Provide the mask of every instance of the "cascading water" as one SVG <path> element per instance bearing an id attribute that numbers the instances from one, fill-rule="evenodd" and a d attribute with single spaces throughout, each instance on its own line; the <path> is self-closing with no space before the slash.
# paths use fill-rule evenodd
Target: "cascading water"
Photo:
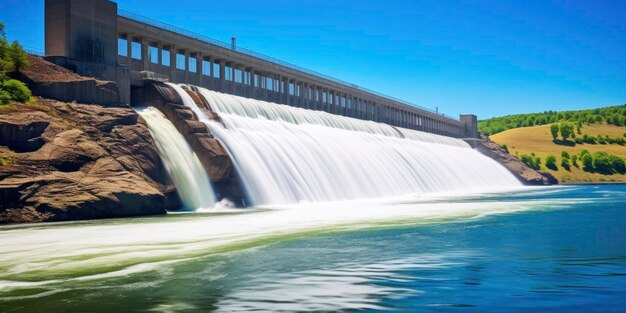
<path id="1" fill-rule="evenodd" d="M 168 173 L 176 187 L 176 189 L 185 208 L 195 210 L 205 208 L 212 208 L 215 204 L 215 196 L 207 175 L 198 158 L 184 138 L 170 121 L 158 110 L 152 106 L 138 112 L 146 121 L 150 132 L 155 141 L 159 154 L 162 159 Z"/>
<path id="2" fill-rule="evenodd" d="M 201 120 L 207 124 L 215 136 L 224 143 L 235 163 L 249 196 L 255 205 L 259 205 L 330 201 L 448 192 L 485 191 L 496 188 L 520 186 L 520 182 L 506 169 L 493 160 L 473 150 L 462 140 L 366 121 L 315 111 L 281 105 L 214 92 L 203 88 L 197 88 L 214 111 L 219 113 L 222 123 L 209 120 L 182 87 L 171 84 L 180 95 L 187 106 L 191 107 Z"/>

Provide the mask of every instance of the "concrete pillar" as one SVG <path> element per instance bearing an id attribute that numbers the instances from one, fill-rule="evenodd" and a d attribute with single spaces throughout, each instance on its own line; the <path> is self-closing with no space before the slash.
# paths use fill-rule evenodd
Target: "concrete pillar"
<path id="1" fill-rule="evenodd" d="M 185 83 L 189 83 L 190 82 L 189 77 L 190 79 L 189 64 L 189 58 L 190 54 L 189 50 L 185 49 L 184 52 L 184 72 L 185 74 L 184 79 Z"/>
<path id="2" fill-rule="evenodd" d="M 129 34 L 127 34 L 127 57 L 129 68 L 130 69 L 131 69 L 132 63 L 132 36 Z"/>
<path id="3" fill-rule="evenodd" d="M 160 42 L 156 42 L 157 52 L 157 61 L 159 66 L 162 66 L 163 62 L 162 61 L 162 43 Z"/>
<path id="4" fill-rule="evenodd" d="M 197 82 L 198 86 L 203 86 L 203 74 L 202 76 L 203 68 L 203 56 L 201 52 L 197 52 L 199 53 L 196 53 L 196 72 Z"/>
<path id="5" fill-rule="evenodd" d="M 170 45 L 169 49 L 170 53 L 170 82 L 174 82 L 173 83 L 177 82 L 176 71 L 176 60 L 177 50 L 175 46 L 174 45 Z"/>
<path id="6" fill-rule="evenodd" d="M 150 61 L 148 55 L 148 43 L 146 39 L 145 38 L 141 38 L 140 37 L 139 42 L 141 45 L 141 56 L 142 66 L 142 70 L 149 70 L 149 65 Z"/>
<path id="7" fill-rule="evenodd" d="M 225 62 L 222 60 L 216 60 L 216 61 L 219 65 L 219 91 L 224 92 L 225 92 Z"/>

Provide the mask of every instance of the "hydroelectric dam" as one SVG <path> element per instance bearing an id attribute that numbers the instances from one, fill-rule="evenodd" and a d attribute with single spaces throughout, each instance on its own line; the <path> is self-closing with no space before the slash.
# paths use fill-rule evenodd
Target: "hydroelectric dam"
<path id="1" fill-rule="evenodd" d="M 235 40 L 230 43 L 220 41 L 120 9 L 116 3 L 106 0 L 45 0 L 45 55 L 48 60 L 73 70 L 81 75 L 116 82 L 119 89 L 120 102 L 130 104 L 134 102 L 133 96 L 148 82 L 156 80 L 193 85 L 224 93 L 340 115 L 458 138 L 468 138 L 477 137 L 477 123 L 475 115 L 461 115 L 458 120 L 418 106 L 312 71 L 237 46 Z"/>
<path id="2" fill-rule="evenodd" d="M 215 207 L 217 202 L 227 199 L 239 206 L 283 205 L 459 192 L 487 191 L 520 186 L 518 178 L 495 160 L 471 148 L 465 139 L 478 137 L 476 115 L 467 114 L 457 119 L 238 47 L 234 40 L 229 44 L 118 9 L 116 3 L 106 0 L 45 0 L 45 59 L 86 76 L 117 83 L 118 104 L 129 104 L 139 111 L 149 129 L 169 177 L 175 187 L 182 207 L 193 210 Z"/>

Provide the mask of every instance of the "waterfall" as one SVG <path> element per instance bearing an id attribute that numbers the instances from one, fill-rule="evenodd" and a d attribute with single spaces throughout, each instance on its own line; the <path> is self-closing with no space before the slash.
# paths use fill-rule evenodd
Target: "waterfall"
<path id="1" fill-rule="evenodd" d="M 449 192 L 486 191 L 497 188 L 519 186 L 520 182 L 507 170 L 495 161 L 473 150 L 462 140 L 388 125 L 299 108 L 219 93 L 194 86 L 210 105 L 210 109 L 219 114 L 222 123 L 210 120 L 181 87 L 172 85 L 181 96 L 186 105 L 191 107 L 212 132 L 227 147 L 252 202 L 257 205 L 288 204 L 302 202 L 317 202 L 427 194 Z"/>
<path id="2" fill-rule="evenodd" d="M 207 175 L 198 158 L 184 138 L 170 121 L 158 110 L 152 106 L 138 112 L 146 121 L 150 132 L 155 141 L 160 156 L 168 173 L 176 187 L 177 192 L 185 208 L 195 210 L 203 208 L 212 208 L 215 204 L 215 196 Z"/>

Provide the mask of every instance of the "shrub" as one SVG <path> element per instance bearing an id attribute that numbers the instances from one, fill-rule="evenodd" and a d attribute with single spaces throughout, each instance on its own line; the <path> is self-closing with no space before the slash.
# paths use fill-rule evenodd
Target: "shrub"
<path id="1" fill-rule="evenodd" d="M 553 138 L 554 141 L 556 141 L 558 137 L 559 129 L 559 125 L 555 124 L 552 124 L 550 127 L 551 134 Z"/>
<path id="2" fill-rule="evenodd" d="M 31 92 L 25 84 L 19 81 L 13 79 L 9 79 L 2 83 L 2 87 L 10 96 L 14 100 L 20 102 L 27 102 L 32 96 Z"/>
<path id="3" fill-rule="evenodd" d="M 520 160 L 532 169 L 539 170 L 541 166 L 541 159 L 538 157 L 533 153 L 531 155 L 525 154 L 520 155 Z"/>
<path id="4" fill-rule="evenodd" d="M 533 168 L 533 159 L 530 155 L 524 154 L 522 154 L 520 158 L 520 160 L 528 166 L 532 168 Z"/>
<path id="5" fill-rule="evenodd" d="M 578 162 L 578 157 L 577 155 L 573 155 L 571 159 L 572 161 L 572 165 L 576 167 L 577 168 L 579 167 L 578 163 L 577 160 Z"/>
<path id="6" fill-rule="evenodd" d="M 11 101 L 11 95 L 7 92 L 4 90 L 0 89 L 0 105 L 5 104 L 6 104 Z"/>
<path id="7" fill-rule="evenodd" d="M 535 156 L 533 162 L 534 160 L 533 165 L 534 165 L 533 169 L 538 170 L 542 169 L 541 168 L 541 158 L 537 156 Z"/>
<path id="8" fill-rule="evenodd" d="M 551 154 L 546 157 L 546 162 L 545 164 L 547 168 L 554 170 L 558 170 L 556 163 L 557 160 L 555 156 Z"/>
<path id="9" fill-rule="evenodd" d="M 570 159 L 570 156 L 568 152 L 566 151 L 562 151 L 561 154 L 562 158 Z"/>
<path id="10" fill-rule="evenodd" d="M 562 167 L 568 171 L 570 171 L 570 163 L 568 158 L 563 158 L 561 162 L 561 167 Z"/>
<path id="11" fill-rule="evenodd" d="M 603 137 L 602 136 L 598 136 L 598 143 L 602 144 L 606 144 L 607 143 Z"/>
<path id="12" fill-rule="evenodd" d="M 509 153 L 509 152 L 508 148 L 506 144 L 501 144 L 500 147 L 508 153 Z"/>
<path id="13" fill-rule="evenodd" d="M 584 142 L 583 139 L 584 138 L 577 137 L 575 140 L 576 144 L 582 144 Z"/>
<path id="14" fill-rule="evenodd" d="M 608 174 L 612 173 L 612 168 L 611 164 L 610 155 L 609 154 L 605 152 L 598 151 L 593 153 L 593 162 L 592 162 L 594 170 L 599 173 Z"/>
<path id="15" fill-rule="evenodd" d="M 612 169 L 616 172 L 622 174 L 626 173 L 626 161 L 622 158 L 618 156 L 614 155 L 609 155 L 609 160 L 611 164 Z"/>
<path id="16" fill-rule="evenodd" d="M 587 152 L 588 153 L 582 154 L 581 155 L 581 160 L 583 167 L 584 170 L 589 172 L 593 171 L 593 159 L 592 155 Z M 582 150 L 585 151 L 587 150 Z"/>

